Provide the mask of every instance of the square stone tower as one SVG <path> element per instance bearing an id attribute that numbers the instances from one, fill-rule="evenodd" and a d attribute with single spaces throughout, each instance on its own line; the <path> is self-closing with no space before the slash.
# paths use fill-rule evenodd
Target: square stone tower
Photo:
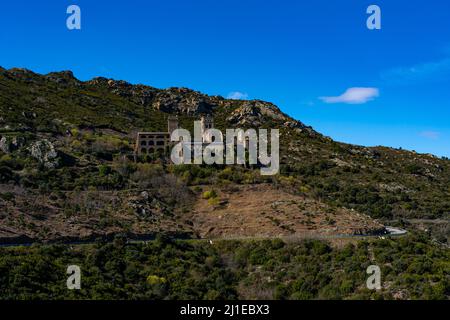
<path id="1" fill-rule="evenodd" d="M 179 117 L 170 115 L 168 118 L 168 129 L 169 137 L 173 132 L 174 130 L 178 129 L 178 118 Z"/>
<path id="2" fill-rule="evenodd" d="M 212 116 L 208 115 L 206 116 L 202 116 L 201 119 L 201 128 L 203 140 L 204 143 L 209 143 L 213 142 L 212 139 L 211 135 L 208 135 L 206 132 L 207 130 L 215 128 L 214 127 L 214 120 Z"/>

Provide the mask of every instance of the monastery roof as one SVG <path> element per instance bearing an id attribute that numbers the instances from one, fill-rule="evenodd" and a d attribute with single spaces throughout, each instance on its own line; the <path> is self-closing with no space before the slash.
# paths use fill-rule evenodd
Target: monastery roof
<path id="1" fill-rule="evenodd" d="M 169 132 L 139 132 L 136 134 L 141 135 L 169 135 Z"/>

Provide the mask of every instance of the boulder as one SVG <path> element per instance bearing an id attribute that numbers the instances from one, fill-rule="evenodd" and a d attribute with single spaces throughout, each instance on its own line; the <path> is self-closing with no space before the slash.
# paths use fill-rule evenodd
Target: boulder
<path id="1" fill-rule="evenodd" d="M 59 164 L 58 154 L 53 145 L 50 141 L 44 139 L 44 140 L 37 141 L 32 144 L 29 149 L 32 156 L 38 160 L 45 167 L 49 169 L 56 168 Z"/>
<path id="2" fill-rule="evenodd" d="M 0 150 L 5 153 L 10 153 L 10 144 L 7 138 L 6 137 L 2 137 L 0 140 Z"/>

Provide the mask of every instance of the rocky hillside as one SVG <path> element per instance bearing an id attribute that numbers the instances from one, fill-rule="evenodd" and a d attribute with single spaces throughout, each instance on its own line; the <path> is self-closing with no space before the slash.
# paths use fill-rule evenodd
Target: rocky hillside
<path id="1" fill-rule="evenodd" d="M 258 186 L 255 190 L 283 190 L 286 198 L 294 197 L 302 217 L 287 207 L 281 224 L 289 227 L 273 229 L 276 222 L 261 215 L 276 217 L 277 209 L 269 205 L 252 220 L 267 226 L 270 237 L 276 234 L 290 235 L 300 233 L 311 223 L 338 229 L 346 225 L 345 221 L 353 221 L 351 215 L 369 216 L 379 222 L 355 219 L 355 228 L 369 226 L 374 230 L 387 223 L 426 230 L 441 242 L 449 242 L 450 190 L 450 161 L 429 155 L 382 147 L 368 148 L 335 142 L 285 114 L 276 106 L 268 102 L 228 100 L 218 96 L 209 96 L 184 88 L 161 89 L 103 78 L 97 78 L 84 82 L 78 80 L 68 71 L 40 75 L 24 69 L 0 70 L 0 239 L 50 240 L 68 238 L 90 238 L 124 232 L 139 236 L 166 232 L 195 237 L 205 235 L 204 221 L 219 223 L 206 206 L 214 208 L 226 199 L 238 201 L 230 190 Z M 133 161 L 132 153 L 136 131 L 166 131 L 166 118 L 171 114 L 178 114 L 182 127 L 190 129 L 200 114 L 212 114 L 219 129 L 234 127 L 251 128 L 279 128 L 282 163 L 280 176 L 261 177 L 257 168 L 206 166 L 171 166 L 162 157 L 150 156 Z M 205 202 L 203 193 L 208 191 L 217 195 Z M 232 210 L 223 214 L 235 214 L 239 207 L 229 201 Z"/>

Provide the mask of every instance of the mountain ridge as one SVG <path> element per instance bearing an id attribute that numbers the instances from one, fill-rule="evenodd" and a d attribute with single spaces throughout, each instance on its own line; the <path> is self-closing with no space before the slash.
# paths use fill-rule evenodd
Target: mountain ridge
<path id="1" fill-rule="evenodd" d="M 28 75 L 44 77 L 59 84 L 66 84 L 71 81 L 80 85 L 97 86 L 106 88 L 112 93 L 125 98 L 132 98 L 133 101 L 146 107 L 151 107 L 166 113 L 184 113 L 190 115 L 197 116 L 203 113 L 207 114 L 211 114 L 214 108 L 221 107 L 231 107 L 237 105 L 242 105 L 242 110 L 237 110 L 234 118 L 253 117 L 261 116 L 261 112 L 277 116 L 286 121 L 285 125 L 295 128 L 305 129 L 312 135 L 321 136 L 326 139 L 357 147 L 370 148 L 389 148 L 437 158 L 447 159 L 447 157 L 443 157 L 427 152 L 420 153 L 415 151 L 402 148 L 397 148 L 380 145 L 370 146 L 349 143 L 344 141 L 337 141 L 316 131 L 312 127 L 305 124 L 299 120 L 283 112 L 278 106 L 271 102 L 258 99 L 227 99 L 219 95 L 209 95 L 196 90 L 185 87 L 177 87 L 159 88 L 140 83 L 134 84 L 124 80 L 118 80 L 101 76 L 95 77 L 89 80 L 83 81 L 75 77 L 74 73 L 70 70 L 55 71 L 44 74 L 37 73 L 25 68 L 14 68 L 6 69 L 0 66 L 0 71 L 10 73 L 14 76 Z M 187 95 L 191 100 L 186 104 L 186 99 L 179 101 L 171 101 L 170 96 L 177 95 Z M 229 118 L 231 124 L 247 125 L 247 121 L 240 122 L 239 119 L 233 123 L 233 118 Z M 271 111 L 269 113 L 265 108 Z"/>
<path id="2" fill-rule="evenodd" d="M 196 205 L 188 200 L 184 205 L 166 186 L 201 201 L 201 195 L 195 188 L 205 185 L 219 193 L 218 198 L 211 200 L 212 208 L 229 198 L 238 201 L 223 188 L 228 184 L 239 186 L 266 183 L 274 190 L 283 189 L 296 197 L 282 195 L 288 201 L 294 201 L 303 209 L 303 198 L 315 200 L 317 212 L 300 211 L 306 216 L 293 217 L 291 208 L 285 208 L 289 213 L 283 223 L 275 218 L 276 208 L 269 214 L 270 218 L 259 220 L 264 225 L 280 228 L 270 234 L 292 232 L 289 219 L 301 219 L 302 224 L 327 223 L 332 226 L 342 208 L 366 214 L 382 222 L 394 220 L 400 226 L 416 226 L 413 219 L 438 220 L 444 223 L 421 223 L 418 228 L 431 231 L 441 241 L 448 241 L 450 205 L 450 162 L 444 159 L 386 147 L 366 147 L 336 142 L 284 113 L 275 104 L 258 100 L 231 100 L 218 96 L 209 96 L 187 88 L 156 89 L 152 87 L 99 77 L 84 82 L 76 79 L 71 71 L 51 72 L 43 76 L 23 68 L 0 69 L 0 207 L 4 210 L 0 223 L 37 239 L 46 239 L 64 236 L 64 230 L 69 229 L 87 235 L 97 232 L 117 232 L 126 231 L 142 233 L 187 230 L 193 233 L 191 221 L 184 221 L 183 210 L 191 212 Z M 193 122 L 202 114 L 213 114 L 217 128 L 280 128 L 281 173 L 268 181 L 258 175 L 254 168 L 238 167 L 174 167 L 157 158 L 140 159 L 135 163 L 131 160 L 137 131 L 165 131 L 168 114 L 178 114 L 181 127 L 192 130 Z M 141 192 L 149 192 L 150 197 L 139 199 Z M 103 212 L 101 217 L 95 215 L 99 212 Z"/>

